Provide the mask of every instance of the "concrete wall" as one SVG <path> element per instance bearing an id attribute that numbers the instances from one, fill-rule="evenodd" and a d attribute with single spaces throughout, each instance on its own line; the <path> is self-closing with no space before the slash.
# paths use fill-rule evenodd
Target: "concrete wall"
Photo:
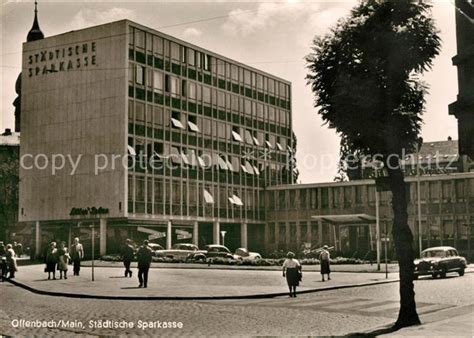
<path id="1" fill-rule="evenodd" d="M 126 155 L 127 59 L 127 37 L 125 20 L 75 32 L 71 32 L 23 44 L 22 86 L 21 155 L 25 161 L 20 171 L 20 189 L 19 218 L 20 222 L 68 219 L 71 208 L 100 207 L 109 209 L 108 217 L 124 216 L 126 208 L 126 173 L 118 160 L 116 170 L 107 169 L 95 176 L 94 171 L 95 154 Z M 64 169 L 53 174 L 51 164 L 53 154 L 69 155 L 75 161 L 82 155 L 77 171 L 71 176 L 72 167 L 67 159 Z M 35 166 L 31 156 L 45 153 L 50 164 L 43 171 Z M 44 165 L 46 159 L 38 156 L 38 164 Z M 28 170 L 26 166 L 34 168 Z"/>

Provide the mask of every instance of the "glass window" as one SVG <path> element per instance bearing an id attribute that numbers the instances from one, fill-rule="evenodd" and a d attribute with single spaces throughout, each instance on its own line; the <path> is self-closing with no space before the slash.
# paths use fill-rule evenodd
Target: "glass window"
<path id="1" fill-rule="evenodd" d="M 144 201 L 145 199 L 145 184 L 144 179 L 136 177 L 136 201 Z"/>
<path id="2" fill-rule="evenodd" d="M 455 183 L 456 198 L 459 200 L 461 200 L 465 198 L 465 191 L 464 184 L 465 186 L 465 181 L 461 180 L 456 180 Z"/>
<path id="3" fill-rule="evenodd" d="M 217 91 L 217 102 L 219 107 L 225 107 L 225 96 L 224 92 L 220 91 Z"/>
<path id="4" fill-rule="evenodd" d="M 145 75 L 144 72 L 144 67 L 140 66 L 141 65 L 136 65 L 135 72 L 135 79 L 137 84 L 145 85 L 144 84 L 144 79 Z"/>
<path id="5" fill-rule="evenodd" d="M 257 89 L 258 89 L 262 90 L 263 88 L 263 76 L 259 74 L 257 74 Z"/>
<path id="6" fill-rule="evenodd" d="M 170 76 L 171 94 L 175 95 L 179 95 L 180 93 L 180 91 L 179 78 L 178 78 L 174 76 Z"/>
<path id="7" fill-rule="evenodd" d="M 263 111 L 263 104 L 259 103 L 257 103 L 256 108 L 257 113 L 257 117 L 263 119 L 264 116 Z"/>
<path id="8" fill-rule="evenodd" d="M 249 86 L 251 86 L 251 74 L 249 70 L 244 70 L 244 83 Z"/>
<path id="9" fill-rule="evenodd" d="M 201 53 L 197 51 L 195 53 L 195 59 L 196 67 L 201 68 Z"/>
<path id="10" fill-rule="evenodd" d="M 451 182 L 449 181 L 443 181 L 442 184 L 442 189 L 443 199 L 447 199 L 451 198 Z"/>
<path id="11" fill-rule="evenodd" d="M 231 107 L 233 111 L 238 111 L 239 101 L 238 96 L 234 95 L 231 95 Z"/>
<path id="12" fill-rule="evenodd" d="M 202 89 L 203 102 L 206 103 L 211 103 L 211 89 L 209 87 L 203 86 Z"/>
<path id="13" fill-rule="evenodd" d="M 153 85 L 152 80 L 153 82 L 153 70 L 150 68 L 146 68 L 146 77 L 145 75 L 146 84 L 148 87 L 152 87 Z"/>
<path id="14" fill-rule="evenodd" d="M 188 97 L 191 99 L 196 99 L 196 84 L 193 82 L 189 82 L 188 90 L 189 88 Z"/>
<path id="15" fill-rule="evenodd" d="M 253 138 L 250 130 L 246 129 L 248 130 L 245 130 L 245 139 L 246 143 L 251 144 L 253 144 Z"/>
<path id="16" fill-rule="evenodd" d="M 217 122 L 218 132 L 218 137 L 221 138 L 226 138 L 226 132 L 225 123 L 221 122 Z"/>
<path id="17" fill-rule="evenodd" d="M 192 66 L 195 66 L 195 51 L 193 49 L 189 48 L 188 49 L 188 53 L 187 57 L 188 61 L 188 64 Z"/>
<path id="18" fill-rule="evenodd" d="M 240 131 L 240 127 L 234 126 L 232 128 L 232 135 L 234 140 L 239 142 L 243 142 L 243 140 Z"/>
<path id="19" fill-rule="evenodd" d="M 191 131 L 196 132 L 200 132 L 200 130 L 197 124 L 197 118 L 196 116 L 190 115 L 188 118 L 188 129 Z"/>
<path id="20" fill-rule="evenodd" d="M 145 49 L 145 32 L 137 29 L 135 29 L 135 46 L 141 48 Z"/>
<path id="21" fill-rule="evenodd" d="M 180 46 L 180 51 L 181 61 L 182 63 L 186 63 L 187 61 L 187 50 L 185 46 Z"/>
<path id="22" fill-rule="evenodd" d="M 140 122 L 144 122 L 145 120 L 145 107 L 144 103 L 138 102 L 136 102 L 135 105 L 135 111 L 136 121 Z"/>
<path id="23" fill-rule="evenodd" d="M 128 79 L 130 82 L 134 82 L 134 78 L 135 68 L 133 63 L 129 63 L 128 68 Z"/>
<path id="24" fill-rule="evenodd" d="M 225 77 L 225 62 L 221 60 L 217 59 L 216 58 L 217 68 L 217 72 L 219 76 Z"/>
<path id="25" fill-rule="evenodd" d="M 235 65 L 231 65 L 231 79 L 237 82 L 238 80 L 238 67 Z"/>
<path id="26" fill-rule="evenodd" d="M 207 54 L 203 54 L 203 60 L 204 64 L 203 67 L 204 69 L 209 71 L 210 70 L 211 60 L 211 56 Z"/>
<path id="27" fill-rule="evenodd" d="M 161 126 L 163 125 L 163 111 L 162 107 L 154 106 L 153 109 L 153 121 L 154 125 Z"/>
<path id="28" fill-rule="evenodd" d="M 163 89 L 163 73 L 159 71 L 155 70 L 153 72 L 153 87 L 158 90 L 162 91 Z"/>
<path id="29" fill-rule="evenodd" d="M 211 120 L 204 118 L 203 121 L 203 130 L 204 134 L 209 135 L 211 135 Z"/>
<path id="30" fill-rule="evenodd" d="M 163 40 L 162 38 L 157 36 L 153 36 L 153 49 L 154 53 L 156 53 L 162 55 L 163 53 Z"/>
<path id="31" fill-rule="evenodd" d="M 179 45 L 177 43 L 171 42 L 171 58 L 174 60 L 179 61 L 180 59 L 180 52 Z"/>

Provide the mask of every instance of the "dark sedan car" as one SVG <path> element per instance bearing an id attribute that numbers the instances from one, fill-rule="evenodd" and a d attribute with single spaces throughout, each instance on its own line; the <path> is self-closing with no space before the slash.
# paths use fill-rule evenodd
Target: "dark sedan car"
<path id="1" fill-rule="evenodd" d="M 206 254 L 206 258 L 218 258 L 234 259 L 234 257 L 230 250 L 226 247 L 222 245 L 212 244 L 210 245 L 206 245 L 205 248 Z"/>
<path id="2" fill-rule="evenodd" d="M 417 280 L 418 276 L 427 275 L 431 275 L 434 279 L 438 276 L 445 278 L 447 273 L 456 272 L 461 276 L 463 276 L 468 263 L 465 258 L 460 256 L 455 248 L 446 246 L 434 247 L 422 251 L 421 258 L 414 261 L 415 265 L 414 278 Z"/>

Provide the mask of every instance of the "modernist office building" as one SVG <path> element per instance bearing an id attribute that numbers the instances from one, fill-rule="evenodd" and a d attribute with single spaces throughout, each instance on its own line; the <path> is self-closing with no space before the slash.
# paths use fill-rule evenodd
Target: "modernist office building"
<path id="1" fill-rule="evenodd" d="M 21 154 L 25 159 L 20 175 L 19 221 L 32 226 L 37 252 L 49 240 L 66 240 L 78 235 L 89 246 L 92 231 L 90 226 L 97 227 L 99 253 L 116 252 L 124 239 L 130 237 L 137 242 L 147 237 L 168 247 L 177 242 L 193 242 L 200 245 L 223 242 L 232 249 L 242 246 L 261 251 L 299 249 L 305 243 L 334 245 L 338 251 L 362 257 L 375 245 L 373 218 L 376 204 L 375 183 L 369 179 L 338 183 L 294 184 L 292 161 L 294 155 L 291 116 L 291 84 L 286 81 L 198 47 L 129 21 L 121 21 L 24 43 L 21 95 Z M 453 140 L 425 145 L 421 150 L 420 157 L 442 156 L 443 172 L 426 172 L 421 178 L 421 188 L 423 247 L 440 244 L 457 245 L 463 253 L 470 250 L 474 217 L 474 173 L 456 174 L 451 165 L 458 152 Z M 416 177 L 408 177 L 410 225 L 418 237 L 416 205 Z M 389 192 L 381 192 L 380 197 L 381 228 L 389 232 L 392 216 Z M 63 169 L 52 173 L 51 162 L 57 154 L 68 156 Z M 346 215 L 346 224 L 331 222 L 338 215 Z M 413 171 L 412 163 L 407 163 L 406 172 Z M 432 151 L 443 147 L 441 154 Z"/>
<path id="2" fill-rule="evenodd" d="M 314 247 L 329 244 L 345 255 L 363 258 L 376 249 L 376 237 L 375 220 L 377 200 L 375 182 L 372 178 L 354 181 L 274 186 L 268 188 L 266 193 L 267 223 L 265 234 L 265 248 L 267 252 L 292 249 L 297 250 L 307 243 Z M 474 173 L 453 173 L 420 176 L 421 228 L 422 248 L 441 245 L 449 245 L 458 248 L 460 252 L 472 258 L 472 240 L 474 236 Z M 409 224 L 414 235 L 417 247 L 419 242 L 417 177 L 410 176 L 405 178 L 409 192 L 407 197 L 408 201 Z M 391 226 L 393 222 L 393 212 L 391 204 L 391 193 L 387 191 L 378 192 L 381 237 L 391 237 Z"/>
<path id="3" fill-rule="evenodd" d="M 117 250 L 117 246 L 128 236 L 138 241 L 148 237 L 168 247 L 178 241 L 191 241 L 200 245 L 224 242 L 231 248 L 260 246 L 264 241 L 265 216 L 263 192 L 266 186 L 292 183 L 292 157 L 291 84 L 287 81 L 130 21 L 124 20 L 25 43 L 23 49 L 21 116 L 21 155 L 25 160 L 20 172 L 20 222 L 34 223 L 37 246 L 53 238 L 90 237 L 92 224 L 98 227 L 100 253 Z M 78 160 L 77 170 L 72 174 L 72 162 L 54 173 L 45 165 L 57 158 L 57 153 Z"/>

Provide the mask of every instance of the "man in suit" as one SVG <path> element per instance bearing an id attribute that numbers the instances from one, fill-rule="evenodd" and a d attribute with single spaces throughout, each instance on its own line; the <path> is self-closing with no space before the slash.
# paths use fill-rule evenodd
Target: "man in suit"
<path id="1" fill-rule="evenodd" d="M 121 250 L 122 258 L 125 269 L 125 277 L 132 277 L 132 272 L 130 268 L 131 263 L 134 258 L 135 254 L 135 250 L 131 243 L 131 239 L 126 239 L 126 241 Z"/>
<path id="2" fill-rule="evenodd" d="M 79 238 L 77 236 L 75 239 L 74 237 L 74 242 L 71 246 L 70 254 L 72 262 L 73 262 L 73 275 L 78 276 L 79 276 L 81 262 L 84 257 L 84 252 L 83 245 L 79 242 Z"/>
<path id="3" fill-rule="evenodd" d="M 147 288 L 148 277 L 148 273 L 152 260 L 153 252 L 148 245 L 148 240 L 145 240 L 142 245 L 139 249 L 137 253 L 138 271 L 139 287 Z"/>

